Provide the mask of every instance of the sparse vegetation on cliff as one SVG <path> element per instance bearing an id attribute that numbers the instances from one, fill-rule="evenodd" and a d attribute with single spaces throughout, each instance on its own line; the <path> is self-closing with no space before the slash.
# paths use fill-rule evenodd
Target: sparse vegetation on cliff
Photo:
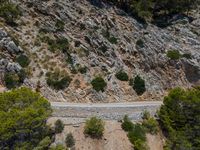
<path id="1" fill-rule="evenodd" d="M 122 81 L 128 81 L 129 79 L 128 74 L 125 72 L 121 70 L 115 74 L 116 78 Z"/>
<path id="2" fill-rule="evenodd" d="M 5 20 L 7 24 L 11 25 L 15 25 L 15 19 L 17 19 L 21 14 L 21 13 L 18 6 L 12 3 L 7 0 L 1 0 L 0 3 L 0 17 L 3 17 Z"/>
<path id="3" fill-rule="evenodd" d="M 169 50 L 167 53 L 167 57 L 173 60 L 177 60 L 181 58 L 181 53 L 180 55 L 179 51 L 175 50 Z"/>
<path id="4" fill-rule="evenodd" d="M 129 84 L 130 84 L 138 95 L 142 95 L 146 90 L 145 84 L 145 80 L 144 80 L 138 75 L 133 79 L 131 79 Z"/>
<path id="5" fill-rule="evenodd" d="M 103 92 L 104 91 L 106 86 L 107 86 L 107 84 L 103 78 L 101 77 L 97 77 L 93 79 L 91 83 L 93 87 L 97 92 L 102 91 Z"/>
<path id="6" fill-rule="evenodd" d="M 47 78 L 46 81 L 47 79 L 47 84 L 51 87 L 57 90 L 59 90 L 64 89 L 68 87 L 71 81 L 71 79 L 68 75 L 64 74 L 63 74 L 60 72 L 49 72 L 46 74 Z"/>
<path id="7" fill-rule="evenodd" d="M 26 77 L 26 72 L 23 70 L 21 70 L 21 71 L 17 73 L 13 72 L 11 72 L 5 73 L 4 78 L 5 86 L 9 89 L 15 88 L 21 85 Z"/>

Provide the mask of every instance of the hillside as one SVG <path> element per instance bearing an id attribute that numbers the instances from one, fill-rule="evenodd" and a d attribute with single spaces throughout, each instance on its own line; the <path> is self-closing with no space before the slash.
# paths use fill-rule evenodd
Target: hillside
<path id="1" fill-rule="evenodd" d="M 145 100 L 161 100 L 161 97 L 167 93 L 169 89 L 179 86 L 187 88 L 193 86 L 200 85 L 200 15 L 198 10 L 191 11 L 190 14 L 193 18 L 191 22 L 190 18 L 182 15 L 175 15 L 172 21 L 172 25 L 165 28 L 160 28 L 152 24 L 145 25 L 139 22 L 121 10 L 104 2 L 103 7 L 99 7 L 86 0 L 28 0 L 14 0 L 13 2 L 19 5 L 22 15 L 16 20 L 17 26 L 11 26 L 6 24 L 4 19 L 0 19 L 0 66 L 1 84 L 5 86 L 5 74 L 8 78 L 8 73 L 12 72 L 20 80 L 19 87 L 22 84 L 38 90 L 47 98 L 51 101 L 84 102 L 115 102 Z M 145 85 L 146 92 L 142 95 L 138 95 L 129 84 L 129 81 L 121 81 L 117 79 L 116 75 L 119 71 L 123 71 L 127 73 L 129 79 L 134 78 L 138 75 L 145 81 Z M 107 84 L 103 91 L 95 91 L 92 87 L 91 81 L 97 76 L 101 76 Z M 23 67 L 17 59 L 20 55 L 27 56 L 30 62 Z M 25 79 L 20 71 L 24 68 L 27 75 Z M 175 53 L 175 58 L 170 56 L 169 52 Z M 67 83 L 59 88 L 60 83 Z M 62 81 L 59 83 L 55 82 L 58 80 Z M 49 78 L 49 84 L 46 83 Z"/>

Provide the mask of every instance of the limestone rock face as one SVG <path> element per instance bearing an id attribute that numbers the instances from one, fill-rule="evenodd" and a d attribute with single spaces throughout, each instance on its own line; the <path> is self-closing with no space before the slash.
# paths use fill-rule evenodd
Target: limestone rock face
<path id="1" fill-rule="evenodd" d="M 144 25 L 122 11 L 113 6 L 106 4 L 99 0 L 67 0 L 63 1 L 59 0 L 15 0 L 23 9 L 23 15 L 18 21 L 19 25 L 16 30 L 11 27 L 7 27 L 7 30 L 12 32 L 17 35 L 20 42 L 30 55 L 32 72 L 32 74 L 24 84 L 33 88 L 37 87 L 38 81 L 40 81 L 40 90 L 44 96 L 53 101 L 92 102 L 116 102 L 140 100 L 160 100 L 165 93 L 170 89 L 179 86 L 188 88 L 194 85 L 200 85 L 200 18 L 198 10 L 190 13 L 193 18 L 193 22 L 183 16 L 175 16 L 172 21 L 174 24 L 165 28 L 160 28 L 152 24 Z M 66 71 L 73 79 L 69 87 L 64 90 L 56 91 L 47 86 L 45 73 L 54 70 Z M 123 70 L 132 78 L 139 74 L 145 81 L 147 90 L 142 96 L 138 96 L 128 82 L 123 82 L 116 79 L 115 75 L 119 70 Z M 18 53 L 23 50 L 11 40 L 7 38 L 7 34 L 4 30 L 0 29 L 0 49 L 5 49 L 10 53 Z M 69 47 L 65 53 L 58 50 L 55 53 L 50 51 L 49 43 L 44 40 L 47 37 L 52 39 L 65 38 L 69 41 Z M 97 92 L 93 90 L 90 83 L 95 76 L 102 76 L 108 84 L 104 92 Z M 166 56 L 169 50 L 177 50 L 183 56 L 190 56 L 188 57 L 182 57 L 177 60 L 172 60 Z M 87 72 L 82 74 L 76 71 L 79 66 L 87 68 Z M 7 58 L 0 61 L 0 64 L 9 64 L 10 59 Z M 58 30 L 58 20 L 62 21 L 62 30 Z M 19 70 L 20 66 L 12 68 L 12 64 L 8 69 Z"/>
<path id="2" fill-rule="evenodd" d="M 7 33 L 6 31 L 1 28 L 0 29 L 0 60 L 0 71 L 1 73 L 10 72 L 18 72 L 23 68 L 20 65 L 13 60 L 13 56 L 14 56 L 23 51 L 20 47 L 16 45 L 16 44 Z"/>

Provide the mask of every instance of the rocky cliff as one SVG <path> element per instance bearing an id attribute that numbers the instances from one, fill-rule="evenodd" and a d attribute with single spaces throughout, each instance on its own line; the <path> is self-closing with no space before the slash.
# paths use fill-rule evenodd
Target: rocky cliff
<path id="1" fill-rule="evenodd" d="M 23 68 L 15 61 L 18 54 L 22 53 L 28 56 L 31 61 L 28 67 L 29 76 L 25 79 L 23 84 L 35 89 L 39 87 L 39 89 L 45 97 L 52 101 L 87 102 L 114 102 L 144 100 L 161 100 L 163 95 L 170 89 L 174 87 L 179 86 L 187 88 L 193 86 L 200 85 L 200 12 L 196 10 L 189 13 L 193 17 L 192 21 L 188 18 L 184 16 L 175 16 L 172 21 L 174 24 L 163 29 L 151 24 L 145 25 L 140 23 L 130 16 L 121 10 L 111 5 L 103 3 L 98 8 L 98 1 L 76 0 L 15 0 L 14 3 L 18 4 L 23 15 L 16 21 L 18 26 L 12 27 L 5 24 L 2 18 L 0 22 L 0 67 L 2 79 L 5 72 L 18 72 Z M 49 87 L 46 82 L 46 73 L 50 71 L 59 71 L 70 76 L 72 80 L 67 88 L 60 90 L 55 90 Z M 138 96 L 128 82 L 118 80 L 115 75 L 119 70 L 123 70 L 128 73 L 129 78 L 133 78 L 139 74 L 145 81 L 146 87 L 146 91 L 142 96 Z M 104 92 L 98 92 L 93 89 L 90 83 L 95 76 L 102 76 L 107 83 L 107 86 Z M 66 38 L 68 42 L 67 48 L 67 52 L 57 50 L 52 52 L 51 42 L 61 38 Z M 178 50 L 181 56 L 188 56 L 177 59 L 171 59 L 166 55 L 169 50 Z M 77 71 L 81 68 L 85 68 L 84 74 Z M 47 37 L 53 40 L 47 42 Z"/>

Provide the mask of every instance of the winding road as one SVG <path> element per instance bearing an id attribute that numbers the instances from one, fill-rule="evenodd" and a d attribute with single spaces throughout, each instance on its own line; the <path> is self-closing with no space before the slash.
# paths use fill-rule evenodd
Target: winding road
<path id="1" fill-rule="evenodd" d="M 108 120 L 118 120 L 123 119 L 124 115 L 128 115 L 132 120 L 140 120 L 143 112 L 146 110 L 150 112 L 153 116 L 162 104 L 162 101 L 140 101 L 142 102 L 138 102 L 112 103 L 76 103 L 56 102 L 51 102 L 51 107 L 52 105 L 53 111 L 52 118 L 60 118 L 66 122 L 74 121 L 75 122 L 83 122 L 84 120 L 93 116 L 96 116 L 103 119 Z"/>

